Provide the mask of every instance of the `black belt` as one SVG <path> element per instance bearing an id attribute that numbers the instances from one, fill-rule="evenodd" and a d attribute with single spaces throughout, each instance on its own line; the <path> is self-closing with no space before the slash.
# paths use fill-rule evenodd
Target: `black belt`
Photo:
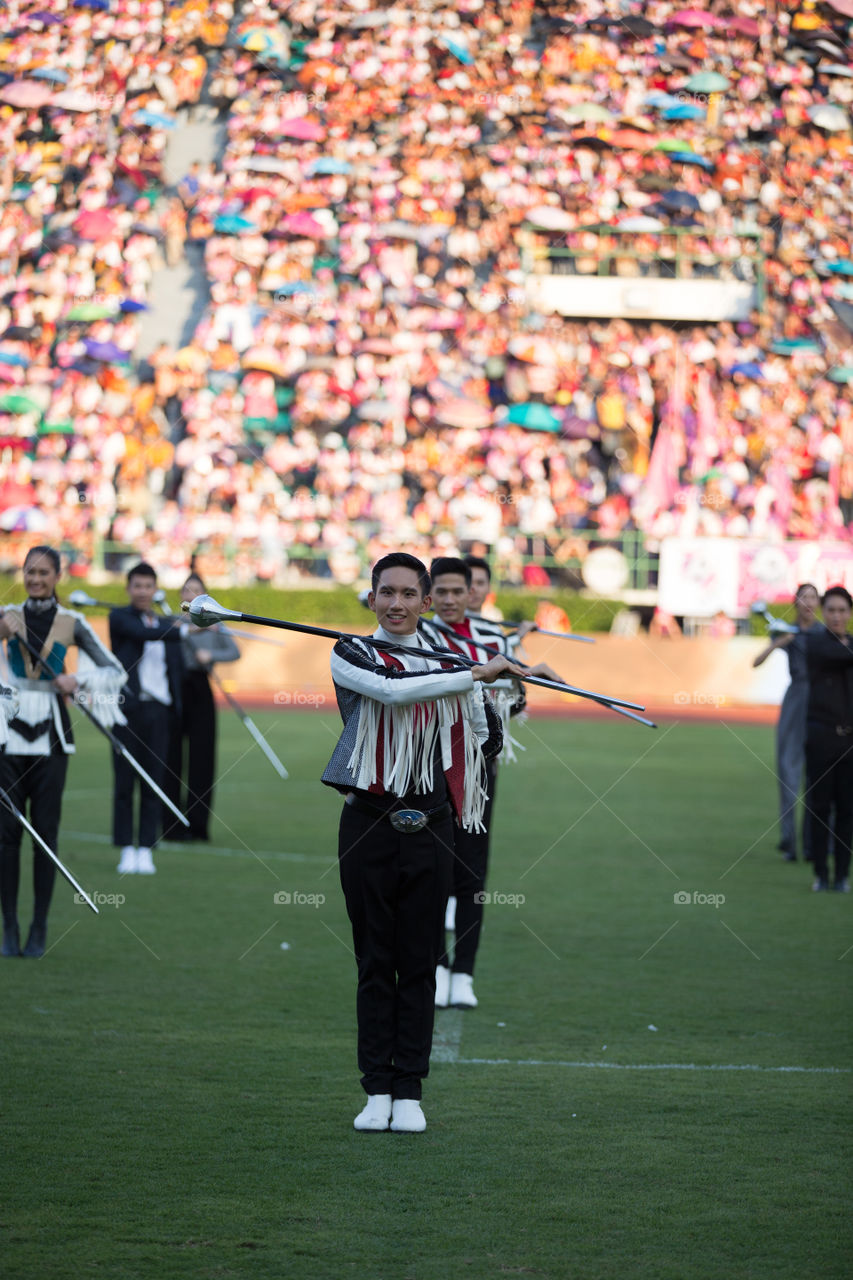
<path id="1" fill-rule="evenodd" d="M 415 833 L 450 816 L 452 812 L 450 802 L 445 802 L 436 808 L 426 811 L 404 807 L 389 809 L 373 804 L 359 796 L 351 793 L 346 798 L 346 804 L 354 809 L 379 819 L 388 821 L 396 831 L 404 833 Z"/>

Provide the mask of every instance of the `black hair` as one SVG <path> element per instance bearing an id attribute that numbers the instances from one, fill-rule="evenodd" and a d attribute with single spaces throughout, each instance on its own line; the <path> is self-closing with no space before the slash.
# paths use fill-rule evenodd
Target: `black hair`
<path id="1" fill-rule="evenodd" d="M 794 599 L 798 600 L 803 592 L 807 590 L 812 590 L 819 595 L 816 587 L 811 583 L 805 582 L 807 583 L 802 583 L 797 586 Z"/>
<path id="2" fill-rule="evenodd" d="M 417 558 L 407 553 L 401 552 L 393 552 L 381 558 L 373 567 L 371 574 L 371 581 L 373 593 L 377 590 L 382 573 L 386 570 L 399 567 L 413 570 L 417 575 L 423 598 L 429 595 L 431 588 L 431 578 L 426 566 Z"/>
<path id="3" fill-rule="evenodd" d="M 824 607 L 829 599 L 833 597 L 839 597 L 845 600 L 849 608 L 853 609 L 853 597 L 847 589 L 841 584 L 836 584 L 828 588 L 821 599 L 821 606 Z"/>
<path id="4" fill-rule="evenodd" d="M 152 578 L 156 582 L 157 577 L 156 572 L 152 566 L 146 562 L 140 562 L 128 570 L 126 577 L 128 584 L 132 577 L 141 577 Z"/>
<path id="5" fill-rule="evenodd" d="M 57 575 L 61 574 L 61 558 L 59 553 L 52 547 L 45 545 L 38 545 L 29 548 L 26 553 L 24 563 L 24 567 L 31 557 L 35 555 L 44 556 L 50 560 Z"/>
<path id="6" fill-rule="evenodd" d="M 471 581 L 471 569 L 464 559 L 450 557 L 438 557 L 431 562 L 430 571 L 433 581 L 438 577 L 447 574 L 461 575 L 464 579 L 466 584 L 470 589 Z"/>
<path id="7" fill-rule="evenodd" d="M 202 589 L 202 591 L 206 593 L 206 587 L 199 573 L 191 571 L 183 584 L 184 588 L 189 582 L 193 581 L 198 582 Z"/>
<path id="8" fill-rule="evenodd" d="M 487 560 L 485 558 L 469 554 L 464 557 L 464 562 L 471 570 L 480 569 L 484 571 L 487 575 L 489 582 L 491 582 L 491 570 Z"/>

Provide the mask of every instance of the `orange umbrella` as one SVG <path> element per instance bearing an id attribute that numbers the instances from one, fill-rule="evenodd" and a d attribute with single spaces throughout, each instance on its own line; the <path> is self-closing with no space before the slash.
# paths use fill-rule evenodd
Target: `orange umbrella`
<path id="1" fill-rule="evenodd" d="M 651 150 L 655 145 L 654 137 L 634 128 L 621 128 L 610 134 L 608 140 L 610 145 L 624 149 Z"/>

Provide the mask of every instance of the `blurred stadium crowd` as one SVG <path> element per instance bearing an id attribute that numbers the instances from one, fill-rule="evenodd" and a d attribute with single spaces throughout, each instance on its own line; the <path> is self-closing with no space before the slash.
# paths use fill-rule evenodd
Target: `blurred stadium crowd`
<path id="1" fill-rule="evenodd" d="M 639 533 L 653 546 L 673 532 L 808 539 L 848 537 L 853 517 L 853 186 L 851 2 L 720 0 L 685 10 L 669 0 L 582 0 L 578 3 L 416 0 L 389 5 L 362 0 L 185 0 L 9 0 L 0 60 L 0 561 L 14 568 L 34 537 L 73 548 L 74 571 L 85 573 L 106 544 L 126 544 L 167 571 L 183 572 L 192 551 L 209 579 L 287 581 L 308 570 L 346 583 L 389 547 L 487 549 L 514 579 L 537 547 L 564 564 L 582 560 L 589 546 Z M 761 258 L 767 298 L 747 321 L 689 326 L 540 316 L 529 307 L 524 280 L 558 237 L 577 252 L 572 270 L 594 272 L 608 233 L 633 217 L 639 230 L 626 275 L 672 256 L 676 230 L 697 274 L 747 277 Z M 137 329 L 156 268 L 191 253 L 203 264 L 211 301 L 189 344 L 136 359 Z M 175 174 L 168 165 L 168 135 L 195 111 L 216 111 L 228 130 L 222 162 Z M 710 70 L 728 86 L 703 94 L 694 78 Z"/>

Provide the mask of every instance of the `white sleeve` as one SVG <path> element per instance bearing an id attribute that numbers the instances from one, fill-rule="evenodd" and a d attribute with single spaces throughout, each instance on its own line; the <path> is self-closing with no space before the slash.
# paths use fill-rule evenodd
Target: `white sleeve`
<path id="1" fill-rule="evenodd" d="M 469 669 L 455 672 L 439 671 L 393 671 L 379 666 L 352 645 L 347 644 L 347 654 L 356 657 L 354 662 L 339 652 L 340 643 L 333 651 L 331 659 L 331 672 L 334 682 L 361 695 L 391 706 L 401 706 L 448 696 L 471 693 L 476 685 Z"/>

